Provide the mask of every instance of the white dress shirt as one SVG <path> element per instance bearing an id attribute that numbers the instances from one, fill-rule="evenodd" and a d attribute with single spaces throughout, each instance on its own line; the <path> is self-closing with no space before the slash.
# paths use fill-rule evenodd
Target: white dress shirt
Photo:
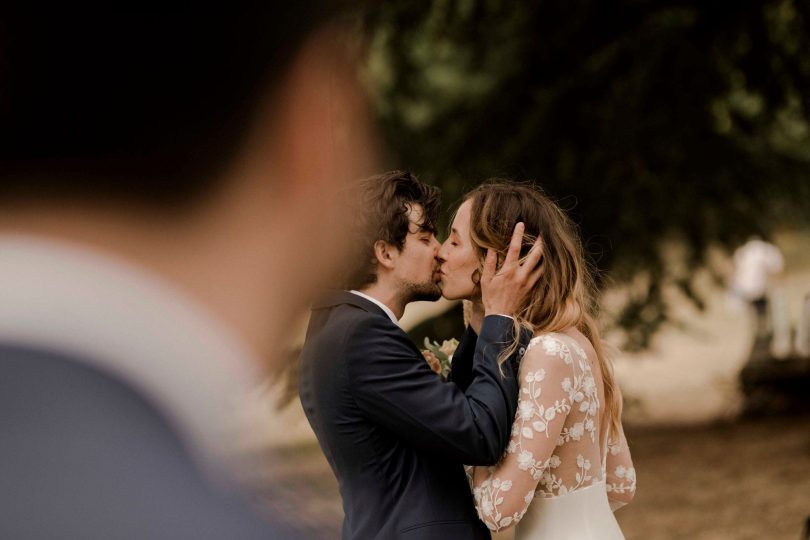
<path id="1" fill-rule="evenodd" d="M 390 308 L 383 303 L 376 299 L 359 291 L 355 290 L 348 291 L 353 294 L 357 295 L 368 300 L 372 302 L 378 306 L 386 313 L 393 323 L 398 325 L 398 320 Z"/>

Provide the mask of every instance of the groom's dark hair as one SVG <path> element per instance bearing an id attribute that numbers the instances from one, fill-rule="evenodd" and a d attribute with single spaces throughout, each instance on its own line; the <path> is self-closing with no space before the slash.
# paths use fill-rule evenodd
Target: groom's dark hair
<path id="1" fill-rule="evenodd" d="M 377 263 L 374 251 L 374 245 L 379 239 L 394 246 L 399 250 L 403 248 L 410 226 L 409 212 L 412 206 L 420 205 L 424 213 L 420 229 L 436 233 L 441 197 L 439 188 L 422 183 L 415 175 L 407 171 L 394 170 L 365 179 L 360 184 L 359 195 L 355 200 L 356 206 L 352 210 L 353 217 L 354 251 L 347 260 L 351 261 L 342 278 L 341 289 L 360 289 L 377 281 Z"/>

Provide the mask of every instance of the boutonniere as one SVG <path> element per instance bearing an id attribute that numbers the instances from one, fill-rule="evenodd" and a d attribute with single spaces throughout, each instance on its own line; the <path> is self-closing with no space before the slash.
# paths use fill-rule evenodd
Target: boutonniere
<path id="1" fill-rule="evenodd" d="M 459 343 L 457 339 L 444 340 L 440 346 L 436 341 L 431 342 L 427 337 L 424 340 L 425 350 L 421 351 L 431 369 L 445 379 L 449 376 L 453 355 Z"/>

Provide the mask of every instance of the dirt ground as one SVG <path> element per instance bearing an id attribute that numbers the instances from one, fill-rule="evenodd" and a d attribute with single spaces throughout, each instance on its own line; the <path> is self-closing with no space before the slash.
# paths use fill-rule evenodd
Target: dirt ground
<path id="1" fill-rule="evenodd" d="M 810 416 L 747 420 L 705 427 L 628 429 L 639 484 L 637 496 L 631 504 L 616 514 L 628 540 L 684 539 L 699 540 L 752 539 L 799 540 L 805 520 L 810 516 Z M 275 452 L 256 461 L 262 473 L 252 475 L 262 503 L 304 525 L 311 538 L 338 539 L 342 513 L 336 482 L 318 447 L 308 444 Z M 258 486 L 276 486 L 271 492 Z"/>
<path id="2" fill-rule="evenodd" d="M 629 434 L 639 484 L 638 493 L 632 504 L 616 514 L 628 539 L 664 539 L 687 538 L 696 540 L 723 539 L 799 539 L 806 518 L 810 516 L 810 417 L 753 420 L 704 428 L 633 431 Z"/>

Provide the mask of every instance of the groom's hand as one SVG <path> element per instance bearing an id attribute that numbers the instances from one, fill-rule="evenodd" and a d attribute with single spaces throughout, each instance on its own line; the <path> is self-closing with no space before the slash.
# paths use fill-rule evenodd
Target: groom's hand
<path id="1" fill-rule="evenodd" d="M 525 227 L 523 223 L 518 223 L 515 227 L 506 256 L 501 267 L 497 269 L 497 253 L 491 249 L 488 250 L 480 283 L 485 315 L 514 315 L 518 310 L 523 300 L 537 282 L 543 272 L 543 266 L 541 262 L 543 253 L 542 240 L 539 236 L 523 261 L 519 260 Z"/>

